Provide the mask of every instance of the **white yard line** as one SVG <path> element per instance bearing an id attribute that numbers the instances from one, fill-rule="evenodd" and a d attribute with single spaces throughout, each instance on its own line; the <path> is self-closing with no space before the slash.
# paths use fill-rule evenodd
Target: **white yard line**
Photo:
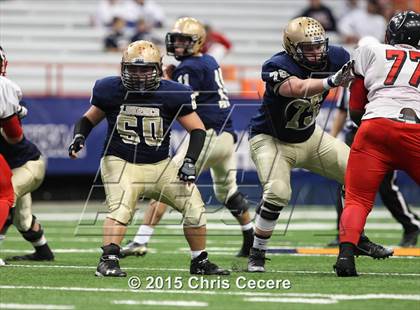
<path id="1" fill-rule="evenodd" d="M 123 293 L 127 292 L 145 294 L 145 293 L 168 294 L 185 294 L 208 295 L 224 295 L 235 296 L 258 297 L 276 297 L 281 298 L 286 297 L 309 298 L 327 298 L 339 300 L 357 300 L 380 299 L 407 300 L 420 301 L 420 295 L 408 294 L 359 294 L 361 295 L 340 294 L 303 293 L 279 293 L 257 292 L 234 291 L 212 290 L 142 290 L 135 290 L 116 288 L 75 287 L 62 287 L 40 286 L 24 286 L 4 285 L 0 285 L 0 289 L 15 289 L 38 290 L 61 291 L 95 292 L 106 292 Z"/>
<path id="2" fill-rule="evenodd" d="M 49 235 L 47 239 L 48 242 L 55 242 L 78 243 L 103 243 L 103 237 L 81 237 L 77 236 L 71 237 L 52 237 Z M 160 233 L 156 233 L 153 239 L 150 240 L 149 244 L 166 244 L 170 243 L 173 244 L 175 243 L 186 244 L 185 238 L 174 239 L 174 236 L 161 236 Z M 221 243 L 222 244 L 234 244 L 241 245 L 243 241 L 239 240 L 223 241 L 224 240 L 217 241 L 219 240 L 207 240 L 206 243 L 209 244 Z M 13 237 L 6 236 L 5 240 L 8 241 L 25 241 L 21 236 Z M 134 238 L 134 235 L 126 234 L 126 239 Z M 47 233 L 50 233 L 49 228 Z"/>
<path id="3" fill-rule="evenodd" d="M 206 302 L 192 301 L 183 301 L 177 300 L 179 301 L 171 300 L 138 300 L 140 301 L 134 300 L 115 300 L 111 303 L 119 305 L 140 305 L 161 306 L 165 306 L 186 307 L 207 307 L 208 303 Z"/>
<path id="4" fill-rule="evenodd" d="M 72 207 L 74 212 L 37 212 L 36 215 L 40 220 L 65 221 L 79 221 L 82 217 L 82 221 L 93 220 L 97 218 L 103 219 L 107 214 L 103 213 L 105 210 L 102 204 L 92 205 L 89 204 L 89 211 L 83 213 L 82 210 L 84 203 L 73 203 L 68 207 L 63 206 L 63 210 L 71 210 Z M 336 214 L 333 206 L 330 208 L 318 208 L 313 206 L 307 207 L 297 206 L 293 211 L 292 219 L 307 219 L 314 220 L 318 219 L 323 220 L 336 220 Z M 232 219 L 230 214 L 225 208 L 217 212 L 211 212 L 215 209 L 209 209 L 209 213 L 206 213 L 207 219 L 212 219 L 228 221 Z M 384 208 L 374 208 L 372 212 L 369 215 L 369 219 L 390 219 L 390 213 Z M 169 212 L 164 215 L 164 219 L 180 219 L 181 217 L 179 213 L 175 212 Z M 288 218 L 292 209 L 287 207 L 282 214 L 282 219 Z M 135 224 L 143 218 L 144 212 L 138 212 L 136 215 Z M 414 208 L 410 208 L 415 212 L 420 212 L 420 208 Z M 81 207 L 76 211 L 73 207 L 79 205 Z M 51 210 L 57 210 L 57 206 L 51 206 Z M 98 216 L 97 210 L 101 212 Z M 34 204 L 36 210 L 37 203 Z"/>
<path id="5" fill-rule="evenodd" d="M 54 253 L 71 254 L 92 253 L 102 253 L 101 249 L 99 248 L 82 249 L 72 248 L 60 249 L 54 248 Z M 30 250 L 10 249 L 1 249 L 0 251 L 3 253 L 33 253 L 34 251 L 35 250 Z M 157 250 L 153 248 L 148 248 L 148 252 L 153 254 L 157 254 Z M 168 250 L 169 254 L 173 254 L 174 253 L 169 251 Z"/>
<path id="6" fill-rule="evenodd" d="M 249 302 L 270 303 L 293 303 L 314 304 L 334 304 L 338 303 L 338 301 L 333 299 L 326 298 L 320 299 L 322 298 L 312 298 L 308 299 L 304 298 L 292 298 L 288 297 L 276 298 L 256 297 L 252 297 L 250 298 L 244 298 L 244 301 Z"/>
<path id="7" fill-rule="evenodd" d="M 2 266 L 2 268 L 53 268 L 64 269 L 62 268 L 71 269 L 96 269 L 96 266 L 60 265 L 36 265 L 12 264 L 8 265 Z M 163 271 L 188 272 L 190 269 L 182 268 L 162 268 L 140 267 L 124 267 L 121 269 L 127 270 L 150 271 Z M 267 270 L 266 274 L 267 273 L 277 273 L 300 274 L 334 274 L 334 272 L 313 271 L 293 270 Z M 358 274 L 365 275 L 388 276 L 409 276 L 420 277 L 420 273 L 375 273 L 371 272 L 365 273 L 361 272 Z"/>
<path id="8" fill-rule="evenodd" d="M 63 248 L 65 249 L 54 248 L 54 253 L 67 254 L 80 254 L 101 253 L 100 248 L 88 248 L 84 249 L 80 248 Z M 211 256 L 234 256 L 237 252 L 237 248 L 216 248 L 208 247 L 207 249 Z M 302 257 L 336 257 L 336 254 L 313 254 L 291 253 L 270 253 L 269 256 L 285 256 L 283 255 Z M 148 247 L 148 254 L 173 255 L 175 251 L 164 251 Z M 12 249 L 2 248 L 0 253 L 32 253 L 34 250 L 30 250 Z M 393 256 L 389 259 L 419 259 L 419 256 Z M 190 248 L 178 248 L 179 254 L 185 254 L 190 252 Z M 305 246 L 300 246 L 297 248 L 313 248 L 313 246 L 303 247 Z M 284 246 L 286 247 L 278 247 L 287 249 L 291 247 Z"/>
<path id="9" fill-rule="evenodd" d="M 72 305 L 59 305 L 39 304 L 28 304 L 8 303 L 0 303 L 0 309 L 29 309 L 54 310 L 70 310 L 76 308 Z"/>
<path id="10" fill-rule="evenodd" d="M 401 300 L 420 301 L 420 295 L 402 294 L 368 294 L 356 295 L 334 294 L 322 294 L 290 293 L 285 293 L 284 296 L 298 297 L 309 298 L 326 298 L 336 302 L 346 300 L 363 300 L 384 299 Z M 288 302 L 283 300 L 287 298 L 270 298 L 252 297 L 250 298 L 244 298 L 244 301 L 255 302 Z M 305 299 L 308 300 L 313 300 L 311 299 Z"/>

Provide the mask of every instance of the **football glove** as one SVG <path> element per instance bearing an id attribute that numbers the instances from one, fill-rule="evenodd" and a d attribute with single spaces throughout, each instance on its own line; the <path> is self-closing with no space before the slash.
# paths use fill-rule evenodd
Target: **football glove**
<path id="1" fill-rule="evenodd" d="M 334 74 L 330 76 L 326 79 L 326 83 L 324 83 L 324 87 L 325 89 L 329 89 L 340 86 L 347 87 L 350 83 L 351 81 L 354 77 L 353 69 L 354 65 L 354 60 L 351 60 L 345 64 L 341 69 Z"/>
<path id="2" fill-rule="evenodd" d="M 183 162 L 183 163 L 178 172 L 179 179 L 185 182 L 194 182 L 196 178 L 196 173 L 195 164 L 193 160 L 187 157 L 186 157 Z"/>
<path id="3" fill-rule="evenodd" d="M 70 145 L 68 150 L 69 152 L 69 156 L 73 158 L 74 156 L 73 152 L 76 153 L 78 153 L 84 146 L 85 142 L 85 138 L 84 136 L 80 134 L 76 134 L 73 139 Z"/>

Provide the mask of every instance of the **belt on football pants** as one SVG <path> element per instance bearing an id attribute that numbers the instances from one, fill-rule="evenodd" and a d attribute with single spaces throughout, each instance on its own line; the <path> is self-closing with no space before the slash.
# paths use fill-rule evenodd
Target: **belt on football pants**
<path id="1" fill-rule="evenodd" d="M 390 118 L 390 120 L 407 123 L 414 124 L 420 124 L 420 119 L 416 114 L 414 110 L 410 108 L 403 108 L 400 112 L 400 114 L 398 118 Z"/>

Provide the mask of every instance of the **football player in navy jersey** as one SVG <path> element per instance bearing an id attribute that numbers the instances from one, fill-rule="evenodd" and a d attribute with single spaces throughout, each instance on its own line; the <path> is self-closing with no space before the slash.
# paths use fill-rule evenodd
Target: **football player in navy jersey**
<path id="1" fill-rule="evenodd" d="M 206 239 L 206 220 L 203 203 L 199 192 L 194 184 L 195 178 L 195 163 L 201 151 L 205 138 L 204 126 L 194 110 L 196 105 L 191 89 L 179 83 L 161 79 L 162 71 L 161 56 L 159 51 L 153 43 L 146 41 L 137 41 L 130 44 L 124 52 L 121 64 L 121 76 L 107 77 L 96 82 L 92 93 L 91 106 L 75 126 L 74 138 L 69 148 L 69 155 L 74 159 L 84 145 L 86 138 L 94 126 L 106 117 L 108 124 L 108 131 L 101 163 L 101 175 L 106 195 L 106 203 L 109 209 L 109 213 L 104 223 L 103 251 L 95 275 L 100 276 L 123 277 L 127 275 L 119 267 L 120 243 L 133 216 L 138 198 L 145 197 L 161 201 L 183 213 L 184 234 L 191 248 L 190 274 L 209 274 L 226 275 L 230 273 L 210 262 L 205 251 Z M 169 158 L 170 127 L 175 118 L 190 134 L 190 142 L 182 166 L 177 168 Z"/>
<path id="2" fill-rule="evenodd" d="M 319 22 L 309 17 L 300 17 L 290 21 L 285 29 L 283 39 L 284 51 L 276 54 L 264 63 L 262 69 L 262 79 L 267 83 L 259 114 L 252 118 L 250 126 L 250 142 L 251 156 L 256 166 L 263 189 L 263 199 L 256 211 L 254 244 L 248 262 L 248 272 L 264 272 L 265 256 L 267 245 L 282 209 L 287 206 L 291 196 L 290 172 L 293 167 L 304 168 L 337 181 L 343 185 L 345 171 L 349 153 L 349 147 L 339 140 L 332 137 L 315 124 L 315 119 L 325 98 L 331 88 L 346 85 L 350 82 L 352 65 L 349 61 L 349 54 L 343 48 L 329 45 L 323 28 Z M 359 246 L 361 254 L 377 257 L 388 257 L 393 252 L 362 238 Z"/>
<path id="3" fill-rule="evenodd" d="M 237 139 L 230 116 L 231 111 L 230 104 L 223 81 L 221 69 L 218 64 L 212 56 L 199 53 L 206 39 L 206 33 L 204 25 L 194 18 L 184 17 L 177 20 L 171 32 L 167 33 L 166 38 L 167 54 L 176 58 L 180 63 L 173 71 L 170 78 L 192 88 L 196 97 L 197 107 L 196 111 L 206 127 L 206 138 L 204 150 L 196 163 L 198 174 L 205 170 L 210 169 L 213 182 L 213 187 L 217 200 L 225 205 L 240 224 L 243 236 L 243 245 L 236 256 L 247 257 L 253 242 L 253 227 L 248 209 L 249 205 L 243 194 L 239 191 L 236 181 L 236 173 L 235 144 Z M 137 233 L 134 241 L 128 243 L 122 250 L 122 255 L 144 255 L 147 250 L 146 245 L 153 232 L 153 228 L 160 220 L 166 209 L 165 204 L 157 204 L 152 202 L 147 211 L 144 220 Z M 181 165 L 186 149 L 187 144 L 183 144 L 173 160 L 177 166 Z"/>
<path id="4" fill-rule="evenodd" d="M 37 189 L 41 184 L 44 178 L 45 172 L 45 163 L 38 148 L 23 135 L 16 141 L 11 141 L 3 130 L 0 139 L 0 151 L 12 171 L 12 181 L 14 196 L 14 204 L 10 211 L 8 219 L 3 227 L 0 231 L 0 240 L 3 239 L 9 226 L 13 223 L 24 239 L 31 243 L 35 249 L 35 253 L 10 257 L 6 258 L 7 261 L 26 260 L 41 261 L 49 261 L 55 258 L 48 244 L 41 226 L 32 213 L 32 205 L 31 192 Z M 22 98 L 22 91 L 18 85 L 6 77 L 6 67 L 7 63 L 5 54 L 0 46 L 0 105 L 5 111 L 16 110 L 15 118 L 22 118 L 26 115 L 27 111 L 19 102 Z M 16 124 L 20 127 L 19 120 Z"/>

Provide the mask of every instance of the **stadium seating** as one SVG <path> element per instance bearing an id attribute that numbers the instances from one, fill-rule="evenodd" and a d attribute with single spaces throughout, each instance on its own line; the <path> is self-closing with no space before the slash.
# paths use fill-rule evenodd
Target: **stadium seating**
<path id="1" fill-rule="evenodd" d="M 103 52 L 102 43 L 105 30 L 91 25 L 91 18 L 94 14 L 98 2 L 94 0 L 73 0 L 59 1 L 37 0 L 0 0 L 0 44 L 6 49 L 11 65 L 9 71 L 9 76 L 19 82 L 26 93 L 41 94 L 49 90 L 49 94 L 56 95 L 79 94 L 88 94 L 94 79 L 107 74 L 118 74 L 120 54 Z M 233 41 L 233 50 L 222 63 L 232 70 L 232 64 L 237 72 L 229 74 L 237 79 L 226 79 L 229 91 L 241 91 L 243 85 L 258 83 L 259 73 L 258 69 L 262 62 L 277 51 L 281 50 L 282 27 L 307 4 L 307 0 L 262 0 L 256 1 L 240 0 L 201 0 L 199 7 L 195 0 L 156 0 L 164 9 L 167 16 L 165 27 L 156 31 L 156 35 L 163 38 L 165 33 L 179 16 L 194 16 L 226 34 Z M 330 0 L 325 2 L 338 13 L 343 4 L 339 1 Z M 332 42 L 336 41 L 337 35 L 332 35 Z M 85 64 L 81 68 L 73 64 Z"/>

